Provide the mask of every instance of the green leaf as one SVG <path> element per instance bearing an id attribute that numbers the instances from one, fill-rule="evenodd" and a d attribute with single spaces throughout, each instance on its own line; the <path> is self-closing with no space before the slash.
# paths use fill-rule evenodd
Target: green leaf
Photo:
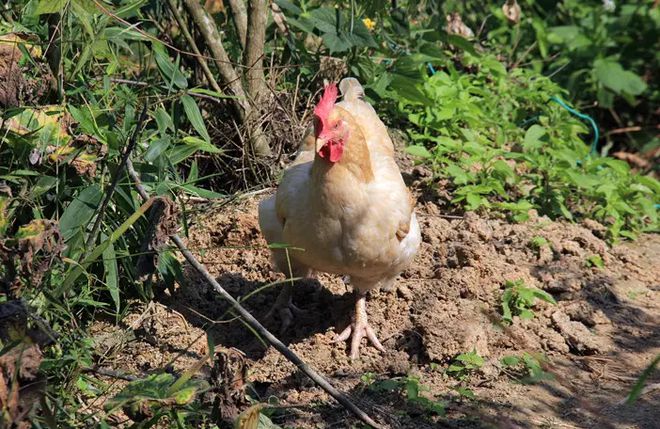
<path id="1" fill-rule="evenodd" d="M 419 397 L 419 384 L 418 380 L 409 378 L 406 382 L 405 388 L 408 401 L 409 400 L 413 400 Z"/>
<path id="2" fill-rule="evenodd" d="M 459 386 L 455 389 L 460 395 L 470 399 L 475 399 L 475 395 L 473 391 L 471 389 Z"/>
<path id="3" fill-rule="evenodd" d="M 207 130 L 200 110 L 195 101 L 191 96 L 185 94 L 181 96 L 181 101 L 184 107 L 185 112 L 188 119 L 198 133 L 203 137 L 206 142 L 210 144 L 210 137 Z"/>
<path id="4" fill-rule="evenodd" d="M 44 14 L 49 14 L 58 13 L 62 11 L 67 4 L 69 0 L 39 0 L 38 4 L 32 15 L 37 16 Z"/>
<path id="5" fill-rule="evenodd" d="M 119 316 L 120 307 L 119 284 L 119 280 L 117 260 L 115 250 L 113 244 L 109 244 L 102 255 L 105 274 L 105 283 L 107 288 L 115 305 L 116 316 Z M 105 234 L 101 234 L 101 242 L 105 241 L 109 238 Z"/>
<path id="6" fill-rule="evenodd" d="M 178 164 L 191 156 L 200 149 L 195 145 L 181 144 L 177 145 L 170 149 L 167 156 L 168 160 L 174 165 Z"/>
<path id="7" fill-rule="evenodd" d="M 603 85 L 618 94 L 626 93 L 635 96 L 639 95 L 646 90 L 647 85 L 639 76 L 632 72 L 626 70 L 617 62 L 609 60 L 599 59 L 594 62 L 594 74 L 598 81 Z"/>
<path id="8" fill-rule="evenodd" d="M 555 44 L 562 43 L 568 43 L 576 38 L 581 35 L 581 32 L 579 26 L 562 26 L 550 27 L 548 35 L 548 41 Z"/>
<path id="9" fill-rule="evenodd" d="M 93 184 L 83 190 L 72 200 L 64 211 L 59 222 L 61 232 L 65 241 L 69 240 L 77 233 L 85 230 L 100 203 L 102 197 L 102 193 L 98 184 Z"/>
<path id="10" fill-rule="evenodd" d="M 600 268 L 604 268 L 604 262 L 601 257 L 600 255 L 592 255 L 587 258 L 587 266 Z"/>
<path id="11" fill-rule="evenodd" d="M 454 180 L 454 183 L 458 185 L 464 185 L 468 183 L 470 179 L 470 175 L 462 168 L 456 164 L 448 164 L 445 170 Z M 469 199 L 468 203 L 472 204 Z M 467 195 L 472 195 L 471 193 Z"/>
<path id="12" fill-rule="evenodd" d="M 158 126 L 158 128 L 161 134 L 165 134 L 168 129 L 174 132 L 175 128 L 171 117 L 167 111 L 160 106 L 154 113 L 154 117 Z"/>
<path id="13" fill-rule="evenodd" d="M 103 241 L 97 246 L 85 257 L 83 261 L 69 269 L 66 274 L 64 279 L 54 292 L 54 296 L 59 297 L 64 292 L 68 291 L 80 275 L 84 273 L 86 269 L 104 253 L 106 249 L 121 237 L 133 224 L 139 220 L 152 205 L 154 199 L 149 199 L 134 213 L 115 230 L 107 239 Z"/>
<path id="14" fill-rule="evenodd" d="M 518 357 L 514 356 L 505 356 L 500 360 L 503 365 L 509 367 L 516 366 L 520 363 L 520 359 Z"/>
<path id="15" fill-rule="evenodd" d="M 540 139 L 548 133 L 545 128 L 539 125 L 534 124 L 525 133 L 523 145 L 528 150 L 532 150 L 537 149 L 543 146 L 543 142 Z"/>
<path id="16" fill-rule="evenodd" d="M 144 155 L 144 159 L 148 162 L 154 162 L 164 152 L 169 148 L 171 143 L 169 137 L 162 138 L 152 141 Z"/>
<path id="17" fill-rule="evenodd" d="M 167 54 L 163 45 L 159 43 L 154 43 L 153 48 L 154 58 L 160 70 L 168 85 L 172 83 L 180 89 L 186 89 L 188 85 L 186 78 L 176 65 L 172 62 Z"/>
<path id="18" fill-rule="evenodd" d="M 195 147 L 199 150 L 210 153 L 223 153 L 222 149 L 218 148 L 210 143 L 193 136 L 186 136 L 181 140 L 188 145 Z"/>
<path id="19" fill-rule="evenodd" d="M 656 368 L 660 362 L 660 354 L 658 354 L 647 367 L 642 373 L 636 382 L 627 399 L 627 403 L 630 404 L 634 403 L 640 396 L 647 379 L 653 374 Z"/>
<path id="20" fill-rule="evenodd" d="M 432 154 L 424 146 L 420 145 L 414 145 L 410 146 L 407 146 L 405 149 L 406 152 L 414 156 L 422 158 L 431 158 Z"/>

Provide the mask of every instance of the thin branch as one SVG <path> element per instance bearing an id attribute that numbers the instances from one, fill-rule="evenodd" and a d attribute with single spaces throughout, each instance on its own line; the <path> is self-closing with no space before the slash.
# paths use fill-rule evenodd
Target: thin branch
<path id="1" fill-rule="evenodd" d="M 223 93 L 208 65 L 208 64 L 198 48 L 196 43 L 189 31 L 187 26 L 177 8 L 175 0 L 167 0 L 173 15 L 179 26 L 185 38 L 192 48 L 197 60 L 201 67 L 209 83 L 214 90 L 219 93 Z"/>
<path id="2" fill-rule="evenodd" d="M 278 29 L 285 37 L 289 36 L 289 29 L 286 18 L 278 4 L 273 1 L 270 5 L 273 20 L 278 28 Z"/>
<path id="3" fill-rule="evenodd" d="M 100 375 L 104 376 L 123 380 L 131 382 L 140 379 L 133 375 L 122 372 L 112 370 L 103 368 L 89 367 L 91 368 L 83 368 L 82 372 L 91 372 Z"/>
<path id="4" fill-rule="evenodd" d="M 228 86 L 232 93 L 238 97 L 235 101 L 240 122 L 251 113 L 251 108 L 246 99 L 246 95 L 237 72 L 231 64 L 229 57 L 223 46 L 217 27 L 212 19 L 207 14 L 204 10 L 199 0 L 183 0 L 191 17 L 199 29 L 204 39 L 207 46 L 213 55 L 216 66 L 220 73 L 223 83 Z"/>
<path id="5" fill-rule="evenodd" d="M 235 25 L 240 40 L 241 48 L 245 50 L 246 46 L 248 24 L 248 20 L 247 13 L 245 5 L 244 0 L 228 0 L 232 14 L 233 21 Z"/>
<path id="6" fill-rule="evenodd" d="M 377 429 L 383 427 L 378 424 L 356 405 L 351 400 L 347 395 L 333 387 L 329 382 L 306 363 L 271 333 L 227 292 L 189 250 L 178 235 L 174 235 L 169 238 L 174 242 L 188 262 L 233 308 L 244 320 L 247 325 L 256 332 L 277 350 L 331 396 L 363 422 Z M 141 196 L 145 201 L 149 198 L 130 159 L 128 159 L 126 164 L 128 172 L 135 183 L 136 188 Z"/>
<path id="7" fill-rule="evenodd" d="M 85 254 L 89 253 L 93 245 L 96 241 L 103 218 L 104 214 L 122 175 L 124 167 L 129 159 L 129 157 L 136 145 L 137 139 L 147 115 L 147 104 L 145 103 L 133 133 L 126 146 L 124 153 L 109 187 L 106 191 L 105 197 L 99 209 L 95 222 L 88 236 L 85 246 Z"/>

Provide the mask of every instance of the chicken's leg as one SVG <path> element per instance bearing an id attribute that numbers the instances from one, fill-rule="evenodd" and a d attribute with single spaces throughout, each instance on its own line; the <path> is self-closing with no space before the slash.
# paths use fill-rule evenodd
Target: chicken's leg
<path id="1" fill-rule="evenodd" d="M 356 291 L 355 311 L 350 325 L 342 332 L 338 336 L 336 341 L 344 341 L 351 337 L 350 358 L 353 359 L 358 358 L 361 339 L 366 336 L 369 342 L 382 353 L 386 351 L 376 336 L 374 331 L 369 324 L 366 309 L 366 293 Z"/>
<path id="2" fill-rule="evenodd" d="M 279 314 L 281 320 L 280 333 L 283 334 L 291 324 L 295 315 L 299 315 L 305 312 L 295 305 L 292 300 L 292 296 L 293 282 L 288 281 L 285 282 L 283 287 L 275 302 L 266 316 L 267 319 L 272 318 L 276 312 Z"/>

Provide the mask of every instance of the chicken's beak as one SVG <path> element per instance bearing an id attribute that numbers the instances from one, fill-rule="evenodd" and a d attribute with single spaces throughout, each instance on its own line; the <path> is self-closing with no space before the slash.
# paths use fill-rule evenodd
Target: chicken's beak
<path id="1" fill-rule="evenodd" d="M 321 138 L 317 138 L 315 142 L 315 149 L 317 153 L 321 150 L 321 148 L 325 145 L 327 141 L 326 140 Z"/>

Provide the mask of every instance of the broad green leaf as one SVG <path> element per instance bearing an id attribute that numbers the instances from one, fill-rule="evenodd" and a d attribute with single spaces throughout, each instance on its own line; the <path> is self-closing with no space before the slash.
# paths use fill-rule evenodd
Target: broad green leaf
<path id="1" fill-rule="evenodd" d="M 405 149 L 406 152 L 416 157 L 425 158 L 431 158 L 432 154 L 423 146 L 419 145 L 415 145 L 411 146 L 407 146 Z"/>
<path id="2" fill-rule="evenodd" d="M 499 361 L 505 366 L 511 367 L 512 366 L 516 366 L 520 363 L 520 359 L 518 357 L 514 356 L 505 356 Z"/>
<path id="3" fill-rule="evenodd" d="M 36 16 L 44 14 L 50 14 L 57 13 L 61 12 L 64 8 L 69 2 L 69 0 L 39 0 L 38 4 L 34 12 L 35 17 Z"/>
<path id="4" fill-rule="evenodd" d="M 524 145 L 527 150 L 532 150 L 540 148 L 544 144 L 540 139 L 548 133 L 545 128 L 539 125 L 532 125 L 526 132 L 524 138 Z"/>
<path id="5" fill-rule="evenodd" d="M 181 144 L 175 146 L 169 150 L 167 154 L 167 158 L 169 162 L 175 165 L 183 161 L 191 156 L 196 153 L 200 149 L 195 145 Z"/>
<path id="6" fill-rule="evenodd" d="M 626 93 L 635 96 L 639 95 L 646 90 L 647 85 L 639 76 L 634 73 L 624 69 L 618 62 L 609 60 L 599 59 L 594 62 L 594 74 L 598 81 L 606 87 L 618 94 Z"/>
<path id="7" fill-rule="evenodd" d="M 153 162 L 160 157 L 160 155 L 166 151 L 170 146 L 171 142 L 169 137 L 165 137 L 152 141 L 144 155 L 144 159 L 148 162 Z"/>
<path id="8" fill-rule="evenodd" d="M 206 128 L 201 112 L 194 99 L 189 95 L 185 94 L 181 96 L 181 101 L 184 107 L 185 112 L 188 119 L 198 133 L 203 137 L 206 142 L 210 144 L 210 137 Z"/>
<path id="9" fill-rule="evenodd" d="M 156 42 L 153 46 L 153 51 L 155 60 L 162 74 L 168 85 L 172 83 L 180 89 L 186 89 L 188 85 L 186 78 L 176 65 L 171 61 L 162 44 Z"/>
<path id="10" fill-rule="evenodd" d="M 166 134 L 167 130 L 174 131 L 175 129 L 174 124 L 171 117 L 167 111 L 161 107 L 156 109 L 154 115 L 158 128 L 161 134 Z"/>
<path id="11" fill-rule="evenodd" d="M 98 184 L 93 184 L 81 191 L 69 204 L 64 211 L 59 221 L 60 229 L 65 242 L 72 238 L 77 232 L 85 231 L 90 221 L 101 201 L 102 193 Z"/>

